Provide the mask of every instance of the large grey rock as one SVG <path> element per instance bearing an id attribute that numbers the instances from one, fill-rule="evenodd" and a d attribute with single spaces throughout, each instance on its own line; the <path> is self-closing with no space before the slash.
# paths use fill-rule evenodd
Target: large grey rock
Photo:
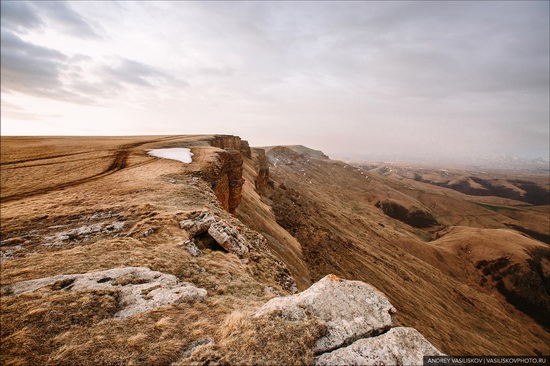
<path id="1" fill-rule="evenodd" d="M 423 356 L 444 356 L 414 328 L 398 327 L 390 330 L 386 333 L 375 337 L 362 339 L 356 341 L 348 347 L 341 348 L 329 353 L 322 354 L 316 358 L 315 366 L 362 365 L 423 365 Z"/>
<path id="2" fill-rule="evenodd" d="M 208 211 L 202 211 L 196 216 L 186 220 L 180 221 L 180 227 L 188 232 L 189 237 L 193 237 L 199 234 L 206 232 L 210 228 L 211 224 L 217 221 L 213 214 Z"/>
<path id="3" fill-rule="evenodd" d="M 198 235 L 206 232 L 222 247 L 229 252 L 242 256 L 249 252 L 249 244 L 246 238 L 241 235 L 236 227 L 217 217 L 208 211 L 203 211 L 196 215 L 188 219 L 184 220 L 180 222 L 180 227 L 188 232 L 190 241 Z M 193 255 L 198 252 L 193 248 L 189 251 Z M 187 245 L 189 241 L 188 241 L 183 244 Z"/>
<path id="4" fill-rule="evenodd" d="M 208 230 L 208 232 L 216 242 L 229 252 L 233 252 L 240 256 L 241 256 L 247 253 L 249 249 L 247 240 L 240 234 L 236 228 L 223 221 L 217 221 L 212 223 Z"/>
<path id="5" fill-rule="evenodd" d="M 124 318 L 150 310 L 154 308 L 179 302 L 202 300 L 206 299 L 207 291 L 185 282 L 180 283 L 175 276 L 155 271 L 145 267 L 123 267 L 103 271 L 75 274 L 61 275 L 20 282 L 10 285 L 12 294 L 17 295 L 26 292 L 30 292 L 49 285 L 53 285 L 58 289 L 73 291 L 81 291 L 99 289 L 110 289 L 119 290 L 119 311 L 115 314 L 115 318 Z"/>
<path id="6" fill-rule="evenodd" d="M 313 285 L 308 289 L 298 294 L 285 297 L 279 297 L 269 300 L 255 315 L 260 316 L 269 312 L 279 310 L 284 318 L 298 321 L 306 319 L 309 314 L 315 316 L 326 323 L 328 330 L 327 335 L 317 340 L 313 350 L 317 354 L 327 352 L 351 343 L 357 339 L 379 334 L 389 329 L 393 324 L 392 314 L 396 314 L 396 310 L 382 293 L 373 287 L 363 282 L 344 280 L 332 275 L 328 275 Z"/>

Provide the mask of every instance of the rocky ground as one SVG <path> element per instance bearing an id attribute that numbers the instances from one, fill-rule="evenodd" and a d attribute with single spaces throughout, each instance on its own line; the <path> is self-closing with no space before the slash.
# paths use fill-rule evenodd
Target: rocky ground
<path id="1" fill-rule="evenodd" d="M 90 364 L 178 365 L 199 364 L 418 364 L 424 354 L 548 354 L 548 282 L 550 267 L 547 243 L 548 206 L 512 206 L 494 197 L 481 202 L 448 188 L 388 177 L 329 159 L 323 154 L 300 146 L 253 149 L 237 136 L 81 137 L 1 137 L 1 161 L 1 363 L 8 365 L 44 364 L 61 365 Z M 194 155 L 191 164 L 148 156 L 148 149 L 189 147 Z M 503 208 L 498 213 L 479 204 Z"/>

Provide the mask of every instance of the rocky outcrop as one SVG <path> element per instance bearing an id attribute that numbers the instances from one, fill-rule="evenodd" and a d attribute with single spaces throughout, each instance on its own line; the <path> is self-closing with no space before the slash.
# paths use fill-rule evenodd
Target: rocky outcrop
<path id="1" fill-rule="evenodd" d="M 118 310 L 113 317 L 122 319 L 162 306 L 181 302 L 200 301 L 206 299 L 207 291 L 196 287 L 191 283 L 181 282 L 173 275 L 155 271 L 145 267 L 123 267 L 103 271 L 75 274 L 60 275 L 14 283 L 9 286 L 9 292 L 14 295 L 31 292 L 50 285 L 53 290 L 77 291 L 100 290 L 115 290 L 119 292 L 118 298 Z"/>
<path id="2" fill-rule="evenodd" d="M 256 191 L 261 194 L 265 194 L 266 189 L 268 188 L 269 180 L 269 163 L 266 156 L 265 150 L 260 148 L 252 148 L 252 157 L 254 161 L 254 166 L 257 173 L 256 177 L 254 181 Z"/>
<path id="3" fill-rule="evenodd" d="M 408 208 L 404 206 L 396 201 L 388 199 L 376 202 L 375 206 L 381 209 L 386 215 L 403 222 L 411 226 L 419 228 L 429 227 L 437 225 L 439 224 L 432 215 L 428 211 L 415 207 Z"/>
<path id="4" fill-rule="evenodd" d="M 208 228 L 208 233 L 215 241 L 229 252 L 233 252 L 238 255 L 241 256 L 248 252 L 248 244 L 245 238 L 239 233 L 238 229 L 234 227 L 226 222 L 220 221 L 216 221 Z"/>
<path id="5" fill-rule="evenodd" d="M 240 137 L 231 135 L 215 135 L 209 140 L 209 144 L 214 147 L 217 147 L 224 150 L 228 150 L 228 149 L 240 151 L 241 149 L 241 143 L 242 141 Z"/>
<path id="6" fill-rule="evenodd" d="M 250 149 L 247 142 L 241 140 L 238 136 L 224 135 L 217 135 L 205 140 L 209 145 L 221 149 L 214 152 L 217 156 L 211 169 L 202 172 L 202 175 L 209 180 L 214 193 L 224 209 L 230 213 L 234 214 L 241 200 L 242 192 L 242 187 L 244 183 L 242 176 L 243 156 L 250 156 Z"/>
<path id="7" fill-rule="evenodd" d="M 412 328 L 393 328 L 396 310 L 381 292 L 364 282 L 343 280 L 333 275 L 328 275 L 301 293 L 294 295 L 272 299 L 256 312 L 255 317 L 277 314 L 285 320 L 303 322 L 313 316 L 326 324 L 327 334 L 316 340 L 312 350 L 317 354 L 316 365 L 361 365 L 366 364 L 403 365 L 422 365 L 422 356 L 443 355 L 424 338 L 419 332 Z"/>
<path id="8" fill-rule="evenodd" d="M 241 140 L 241 145 L 240 150 L 242 155 L 247 158 L 251 158 L 252 156 L 251 149 L 247 140 Z"/>
<path id="9" fill-rule="evenodd" d="M 423 356 L 444 356 L 432 345 L 414 328 L 403 327 L 391 328 L 387 333 L 375 337 L 358 340 L 351 345 L 317 357 L 315 364 L 317 366 L 354 365 L 423 365 Z"/>
<path id="10" fill-rule="evenodd" d="M 317 341 L 313 351 L 318 354 L 329 351 L 350 343 L 357 339 L 379 334 L 389 329 L 393 324 L 392 315 L 396 313 L 395 309 L 383 294 L 368 284 L 358 281 L 349 281 L 343 280 L 333 275 L 328 275 L 313 285 L 307 290 L 295 295 L 272 299 L 261 308 L 256 314 L 258 316 L 271 311 L 277 310 L 281 311 L 284 318 L 292 320 L 303 320 L 307 318 L 307 314 L 312 314 L 328 324 L 328 334 Z"/>
<path id="11" fill-rule="evenodd" d="M 218 158 L 218 162 L 215 167 L 215 178 L 212 183 L 214 192 L 224 209 L 230 213 L 235 213 L 236 209 L 241 201 L 242 187 L 244 183 L 244 179 L 242 177 L 242 168 L 243 162 L 241 154 L 239 150 L 230 149 L 217 152 Z"/>
<path id="12" fill-rule="evenodd" d="M 180 228 L 186 230 L 190 238 L 192 238 L 202 233 L 207 232 L 211 224 L 217 219 L 208 211 L 202 211 L 198 212 L 192 212 L 190 218 L 186 220 L 180 222 Z"/>
<path id="13" fill-rule="evenodd" d="M 198 237 L 202 234 L 207 233 L 209 238 L 213 240 L 226 251 L 234 253 L 242 257 L 249 251 L 249 246 L 248 242 L 244 236 L 240 234 L 238 228 L 221 219 L 216 217 L 208 211 L 194 212 L 190 218 L 180 222 L 180 227 L 187 231 L 190 239 L 184 242 L 189 252 L 194 256 L 198 256 L 202 255 L 201 248 L 196 245 L 202 240 Z M 202 249 L 206 249 L 204 246 Z"/>

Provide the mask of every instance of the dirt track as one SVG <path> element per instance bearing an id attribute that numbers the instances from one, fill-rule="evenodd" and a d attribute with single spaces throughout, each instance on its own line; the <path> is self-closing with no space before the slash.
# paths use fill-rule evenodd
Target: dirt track
<path id="1" fill-rule="evenodd" d="M 99 179 L 115 173 L 125 168 L 129 167 L 128 160 L 132 150 L 143 145 L 158 142 L 172 140 L 182 138 L 179 136 L 172 136 L 126 144 L 115 147 L 114 153 L 110 156 L 111 162 L 107 168 L 98 173 L 65 182 L 61 182 L 36 189 L 28 190 L 0 197 L 0 203 L 14 201 L 41 194 L 43 194 L 70 187 L 72 187 Z M 82 165 L 91 159 L 70 159 L 70 158 L 81 155 L 94 153 L 94 151 L 80 151 L 75 153 L 65 154 L 60 154 L 49 156 L 3 162 L 1 163 L 4 173 L 10 169 L 36 168 L 40 166 L 55 165 L 60 165 L 65 164 L 69 159 L 71 162 L 82 161 Z M 37 161 L 47 161 L 60 158 L 67 158 L 60 161 L 22 166 L 13 166 L 17 164 L 26 163 Z M 156 158 L 153 158 L 131 165 L 135 167 L 141 166 L 153 162 Z"/>

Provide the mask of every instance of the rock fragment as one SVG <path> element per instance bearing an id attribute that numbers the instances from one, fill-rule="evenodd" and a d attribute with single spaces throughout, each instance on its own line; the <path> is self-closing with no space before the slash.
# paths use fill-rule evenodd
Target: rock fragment
<path id="1" fill-rule="evenodd" d="M 423 356 L 444 356 L 415 329 L 406 327 L 397 327 L 391 329 L 386 333 L 375 337 L 362 339 L 356 341 L 351 345 L 317 357 L 314 365 L 318 366 L 355 365 L 423 365 Z"/>
<path id="2" fill-rule="evenodd" d="M 214 240 L 229 252 L 233 252 L 240 256 L 241 256 L 248 252 L 248 244 L 246 239 L 240 234 L 236 228 L 223 221 L 217 221 L 212 224 L 208 230 L 208 234 L 210 234 Z"/>

